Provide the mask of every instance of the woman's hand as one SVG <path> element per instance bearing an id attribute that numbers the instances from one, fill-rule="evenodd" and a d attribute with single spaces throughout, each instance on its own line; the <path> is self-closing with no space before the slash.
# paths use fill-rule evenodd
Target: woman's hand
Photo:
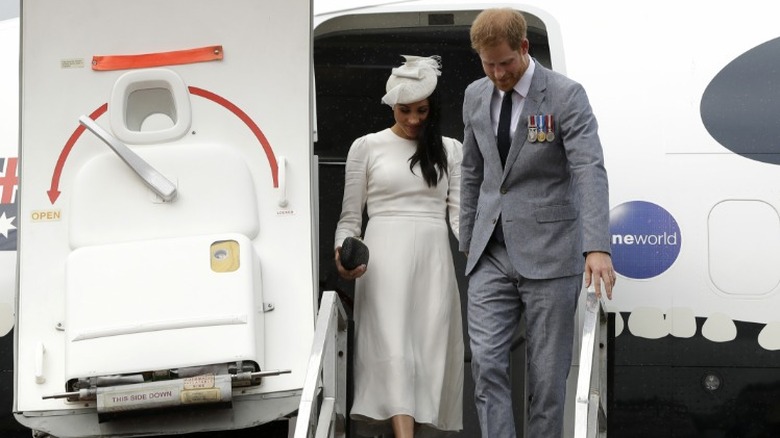
<path id="1" fill-rule="evenodd" d="M 366 272 L 367 266 L 364 264 L 360 265 L 352 270 L 348 270 L 344 268 L 340 261 L 340 253 L 341 247 L 337 247 L 335 251 L 335 262 L 339 275 L 343 278 L 347 280 L 353 280 L 362 276 Z"/>

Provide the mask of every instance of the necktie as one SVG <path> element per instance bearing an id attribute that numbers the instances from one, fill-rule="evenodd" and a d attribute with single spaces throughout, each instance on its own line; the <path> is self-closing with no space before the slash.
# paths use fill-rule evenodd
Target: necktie
<path id="1" fill-rule="evenodd" d="M 512 110 L 512 96 L 514 91 L 511 90 L 504 93 L 501 107 L 497 132 L 497 144 L 502 166 L 505 165 L 506 160 L 511 143 L 510 129 Z"/>
<path id="2" fill-rule="evenodd" d="M 514 90 L 505 92 L 502 102 L 499 118 L 499 122 L 497 132 L 497 142 L 498 150 L 503 168 L 505 164 L 511 144 L 510 128 L 511 124 L 512 106 L 512 97 Z M 504 239 L 502 223 L 499 217 L 494 230 L 494 237 L 498 242 L 503 243 Z"/>

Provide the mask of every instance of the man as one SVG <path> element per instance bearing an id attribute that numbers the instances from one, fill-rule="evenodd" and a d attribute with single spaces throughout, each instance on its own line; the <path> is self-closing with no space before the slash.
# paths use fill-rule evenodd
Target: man
<path id="1" fill-rule="evenodd" d="M 576 304 L 582 285 L 593 285 L 600 297 L 602 284 L 609 299 L 616 279 L 609 252 L 608 208 L 608 184 L 596 121 L 582 85 L 544 67 L 530 57 L 524 16 L 512 8 L 486 9 L 473 22 L 470 38 L 487 76 L 472 83 L 466 90 L 463 109 L 465 129 L 463 145 L 460 248 L 467 256 L 466 273 L 469 277 L 468 304 L 468 325 L 472 354 L 472 370 L 475 382 L 475 400 L 483 438 L 515 438 L 508 367 L 512 337 L 521 316 L 525 312 L 528 367 L 528 433 L 531 438 L 554 438 L 562 435 L 566 380 L 571 362 Z"/>

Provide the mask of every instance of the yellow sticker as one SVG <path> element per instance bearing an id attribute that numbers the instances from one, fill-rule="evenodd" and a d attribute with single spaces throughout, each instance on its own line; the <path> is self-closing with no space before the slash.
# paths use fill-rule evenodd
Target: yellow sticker
<path id="1" fill-rule="evenodd" d="M 193 390 L 185 390 L 181 392 L 180 399 L 182 404 L 187 404 L 210 403 L 220 402 L 222 397 L 220 389 L 216 388 L 211 389 Z"/>
<path id="2" fill-rule="evenodd" d="M 228 272 L 232 272 L 238 270 L 240 266 L 240 248 L 238 242 L 233 240 L 227 240 L 223 241 L 218 241 L 211 244 L 210 256 L 211 262 L 211 269 L 215 272 L 219 272 L 223 273 Z"/>

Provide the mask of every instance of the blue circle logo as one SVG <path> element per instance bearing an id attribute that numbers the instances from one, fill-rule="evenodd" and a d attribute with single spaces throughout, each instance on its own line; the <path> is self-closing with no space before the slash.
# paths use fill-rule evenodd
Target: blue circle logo
<path id="1" fill-rule="evenodd" d="M 612 257 L 615 270 L 622 275 L 634 279 L 648 279 L 659 275 L 670 268 L 679 255 L 681 243 L 681 235 L 679 226 L 673 216 L 663 208 L 653 203 L 642 201 L 631 201 L 617 206 L 610 211 L 610 228 Z"/>

